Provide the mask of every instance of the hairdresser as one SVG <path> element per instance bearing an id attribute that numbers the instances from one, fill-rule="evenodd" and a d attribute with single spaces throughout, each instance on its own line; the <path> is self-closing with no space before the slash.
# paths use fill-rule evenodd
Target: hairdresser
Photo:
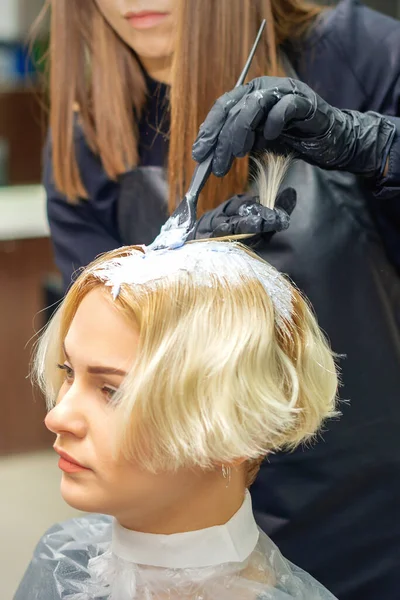
<path id="1" fill-rule="evenodd" d="M 293 203 L 249 219 L 256 199 L 250 195 L 248 157 L 232 162 L 233 155 L 270 147 L 295 151 L 302 159 L 289 171 L 289 183 L 298 190 L 298 198 L 289 230 L 260 238 L 259 252 L 290 275 L 311 298 L 321 324 L 330 337 L 335 351 L 348 355 L 342 362 L 343 397 L 352 401 L 342 406 L 343 418 L 330 424 L 323 441 L 311 449 L 271 457 L 262 470 L 253 492 L 260 523 L 295 563 L 310 571 L 342 600 L 393 600 L 398 591 L 397 558 L 400 554 L 399 493 L 400 472 L 397 436 L 399 429 L 398 397 L 400 367 L 399 338 L 394 309 L 399 296 L 393 264 L 400 264 L 397 189 L 400 169 L 395 117 L 399 108 L 400 28 L 397 22 L 373 12 L 353 0 L 343 0 L 334 10 L 297 0 L 50 0 L 51 13 L 50 133 L 45 152 L 44 182 L 48 199 L 48 213 L 56 259 L 67 288 L 75 270 L 88 263 L 98 254 L 124 244 L 152 242 L 166 217 L 184 193 L 193 171 L 192 144 L 215 99 L 234 86 L 264 16 L 268 21 L 268 29 L 259 46 L 249 77 L 283 76 L 272 83 L 277 90 L 270 102 L 270 83 L 262 78 L 235 93 L 232 111 L 222 102 L 222 113 L 214 110 L 206 121 L 216 127 L 217 141 L 205 128 L 194 150 L 197 159 L 217 144 L 225 178 L 211 177 L 199 205 L 204 214 L 195 229 L 199 238 L 220 233 L 265 232 L 282 229 Z M 385 119 L 340 112 L 331 108 L 378 112 L 391 118 Z M 328 140 L 317 156 L 306 153 L 318 142 Z M 257 89 L 265 105 L 245 100 Z M 222 143 L 232 127 L 235 149 Z M 263 136 L 268 114 L 276 116 Z M 237 123 L 232 117 L 236 109 L 243 118 Z M 291 117 L 301 120 L 289 131 Z M 252 106 L 256 112 L 242 111 L 243 104 Z M 293 102 L 293 84 L 301 103 Z M 220 176 L 221 162 L 213 165 Z M 295 84 L 284 76 L 304 82 Z"/>
<path id="2" fill-rule="evenodd" d="M 235 166 L 234 159 L 259 150 L 278 150 L 294 154 L 299 160 L 291 167 L 285 185 L 295 187 L 299 199 L 290 219 L 290 227 L 266 243 L 264 235 L 254 246 L 258 253 L 292 278 L 310 299 L 334 350 L 339 354 L 342 373 L 341 404 L 342 418 L 329 424 L 325 433 L 314 447 L 273 455 L 263 467 L 251 492 L 259 522 L 290 558 L 315 574 L 342 600 L 393 600 L 400 597 L 398 566 L 400 554 L 400 447 L 398 441 L 400 421 L 400 280 L 394 269 L 400 265 L 400 24 L 365 8 L 358 2 L 345 0 L 335 9 L 322 14 L 304 40 L 287 40 L 282 46 L 281 61 L 287 77 L 261 77 L 222 96 L 214 105 L 201 128 L 192 153 L 199 162 L 213 150 L 213 174 L 222 176 Z M 205 214 L 197 224 L 197 232 L 206 234 L 217 221 L 220 233 L 232 231 L 232 201 L 222 205 L 219 214 Z M 299 547 L 299 539 L 307 540 L 304 550 Z M 240 214 L 238 200 L 234 208 Z"/>

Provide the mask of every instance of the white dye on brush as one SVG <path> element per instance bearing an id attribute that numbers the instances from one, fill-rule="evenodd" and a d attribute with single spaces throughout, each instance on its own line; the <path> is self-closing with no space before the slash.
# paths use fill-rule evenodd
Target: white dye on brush
<path id="1" fill-rule="evenodd" d="M 152 251 L 164 249 L 175 249 L 183 246 L 190 232 L 188 229 L 188 220 L 183 223 L 178 223 L 181 219 L 181 215 L 172 215 L 162 227 L 159 234 L 151 244 L 145 249 L 148 251 Z"/>

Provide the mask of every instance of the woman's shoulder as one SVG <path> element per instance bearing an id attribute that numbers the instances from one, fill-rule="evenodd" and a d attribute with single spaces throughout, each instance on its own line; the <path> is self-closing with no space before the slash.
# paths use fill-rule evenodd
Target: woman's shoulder
<path id="1" fill-rule="evenodd" d="M 112 518 L 105 515 L 93 514 L 75 518 L 55 524 L 46 531 L 35 548 L 34 556 L 44 559 L 48 557 L 54 560 L 55 556 L 59 560 L 62 555 L 71 555 L 71 551 L 80 552 L 89 552 L 89 546 L 93 547 L 110 541 L 111 537 L 111 532 Z"/>
<path id="2" fill-rule="evenodd" d="M 108 549 L 111 539 L 112 518 L 107 516 L 94 514 L 71 519 L 54 525 L 46 531 L 35 548 L 32 559 L 14 596 L 14 600 L 55 600 L 68 597 L 87 598 L 88 582 L 90 578 L 88 570 L 89 560 L 104 553 Z M 93 594 L 91 598 L 98 597 Z"/>
<path id="3" fill-rule="evenodd" d="M 400 77 L 400 21 L 373 10 L 357 0 L 343 0 L 335 7 L 324 11 L 316 22 L 307 39 L 303 41 L 300 52 L 304 60 L 299 60 L 298 69 L 301 77 L 329 102 L 338 107 L 364 111 L 371 110 L 388 114 L 396 114 L 397 97 L 393 90 Z"/>
<path id="4" fill-rule="evenodd" d="M 314 40 L 323 37 L 329 37 L 343 49 L 349 51 L 356 49 L 362 49 L 365 55 L 370 55 L 376 49 L 383 51 L 387 48 L 392 48 L 400 55 L 398 40 L 400 29 L 400 21 L 385 14 L 373 10 L 358 0 L 341 0 L 336 7 L 329 10 L 322 14 L 321 19 L 317 22 L 312 36 Z M 366 46 L 362 45 L 367 39 L 373 46 Z"/>
<path id="5" fill-rule="evenodd" d="M 260 595 L 258 600 L 267 600 L 267 598 L 273 600 L 280 598 L 303 598 L 309 600 L 338 600 L 326 588 L 305 571 L 284 558 L 279 549 L 269 537 L 264 532 L 260 530 L 259 540 L 253 557 L 256 564 L 250 564 L 254 573 L 258 572 L 258 576 L 262 572 L 269 575 L 268 579 L 265 583 L 269 586 L 273 585 L 273 592 L 270 588 L 266 596 Z M 255 565 L 258 569 L 253 569 Z"/>

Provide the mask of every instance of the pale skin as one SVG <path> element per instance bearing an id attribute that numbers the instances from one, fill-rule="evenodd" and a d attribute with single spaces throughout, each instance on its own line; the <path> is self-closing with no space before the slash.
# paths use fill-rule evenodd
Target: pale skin
<path id="1" fill-rule="evenodd" d="M 114 30 L 123 40 L 129 46 L 135 51 L 149 75 L 155 80 L 171 84 L 171 70 L 173 55 L 176 24 L 175 12 L 177 7 L 177 0 L 94 0 L 105 18 Z M 160 18 L 156 20 L 153 26 L 143 27 L 135 23 L 134 19 L 130 19 L 128 15 L 144 13 L 142 11 L 152 11 L 159 14 Z"/>
<path id="2" fill-rule="evenodd" d="M 182 469 L 175 472 L 153 474 L 143 470 L 134 462 L 112 455 L 113 442 L 119 437 L 115 414 L 110 402 L 113 392 L 121 385 L 125 374 L 132 366 L 138 351 L 139 334 L 135 326 L 115 308 L 109 292 L 97 287 L 85 297 L 79 307 L 64 340 L 66 353 L 64 365 L 65 378 L 55 406 L 46 416 L 45 425 L 57 436 L 55 446 L 68 454 L 87 469 L 76 473 L 62 473 L 61 493 L 67 503 L 80 510 L 112 515 L 126 528 L 147 533 L 170 534 L 197 530 L 226 523 L 237 511 L 243 502 L 245 490 L 245 466 L 232 467 L 232 475 L 228 488 L 220 465 L 209 471 L 198 469 Z"/>

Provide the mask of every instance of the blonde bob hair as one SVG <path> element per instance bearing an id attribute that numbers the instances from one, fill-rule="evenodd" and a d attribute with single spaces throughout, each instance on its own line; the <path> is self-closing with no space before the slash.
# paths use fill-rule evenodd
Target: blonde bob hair
<path id="1" fill-rule="evenodd" d="M 257 464 L 265 456 L 280 449 L 291 449 L 314 436 L 325 419 L 335 414 L 337 376 L 332 353 L 307 303 L 293 285 L 251 251 L 238 243 L 223 241 L 193 242 L 198 264 L 134 284 L 122 281 L 114 300 L 108 281 L 98 273 L 108 273 L 129 256 L 147 258 L 140 246 L 126 247 L 104 254 L 83 271 L 72 287 L 38 343 L 34 365 L 34 377 L 45 394 L 49 410 L 55 405 L 63 379 L 55 364 L 64 362 L 63 342 L 82 299 L 93 289 L 102 288 L 105 295 L 139 332 L 138 356 L 117 395 L 114 405 L 120 427 L 118 450 L 127 458 L 138 462 L 143 468 L 155 472 L 191 467 L 212 468 L 219 464 L 233 464 L 239 460 Z M 254 271 L 254 263 L 259 271 L 278 279 L 290 291 L 291 316 L 279 314 L 279 298 L 273 298 Z M 218 268 L 207 277 L 198 277 L 211 243 L 222 249 L 217 254 Z M 172 263 L 178 250 L 170 250 L 166 252 Z"/>

